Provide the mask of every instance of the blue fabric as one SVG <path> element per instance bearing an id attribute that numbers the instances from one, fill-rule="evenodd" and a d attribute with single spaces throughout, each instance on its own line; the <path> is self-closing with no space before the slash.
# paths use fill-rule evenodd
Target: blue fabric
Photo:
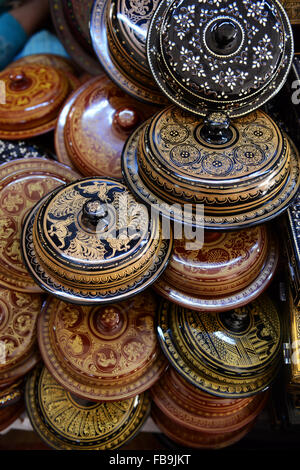
<path id="1" fill-rule="evenodd" d="M 65 57 L 69 57 L 69 56 L 62 45 L 58 38 L 47 30 L 41 30 L 33 35 L 27 42 L 23 49 L 19 52 L 15 59 L 16 60 L 22 57 L 34 54 L 47 54 L 45 53 L 60 55 Z"/>
<path id="2" fill-rule="evenodd" d="M 5 13 L 0 16 L 0 71 L 4 68 L 11 62 L 12 62 L 15 56 L 22 48 L 27 41 L 28 37 L 22 26 L 19 23 L 10 13 Z"/>

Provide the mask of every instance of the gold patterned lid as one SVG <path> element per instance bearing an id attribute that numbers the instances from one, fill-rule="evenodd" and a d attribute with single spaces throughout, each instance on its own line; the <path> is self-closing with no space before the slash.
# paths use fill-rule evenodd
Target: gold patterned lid
<path id="1" fill-rule="evenodd" d="M 265 224 L 245 229 L 223 232 L 205 230 L 203 243 L 200 247 L 184 238 L 174 240 L 173 251 L 168 265 L 165 271 L 154 286 L 157 292 L 169 300 L 194 310 L 224 311 L 247 304 L 259 295 L 269 285 L 275 273 L 278 259 L 278 244 L 271 230 Z"/>
<path id="2" fill-rule="evenodd" d="M 37 343 L 36 327 L 38 315 L 40 314 L 42 306 L 42 296 L 37 294 L 30 294 L 14 292 L 7 289 L 0 288 L 0 383 L 4 384 L 24 375 L 38 362 L 39 358 Z"/>
<path id="3" fill-rule="evenodd" d="M 99 303 L 120 300 L 137 293 L 154 282 L 164 269 L 169 258 L 173 240 L 162 239 L 162 228 L 159 220 L 150 220 L 147 208 L 139 204 L 123 184 L 113 180 L 93 177 L 80 180 L 55 191 L 41 203 L 33 209 L 25 224 L 23 232 L 23 250 L 27 266 L 41 287 L 47 291 L 65 300 L 81 304 Z"/>
<path id="4" fill-rule="evenodd" d="M 180 221 L 183 206 L 192 205 L 196 211 L 196 205 L 204 205 L 204 217 L 198 221 L 193 214 L 184 223 L 209 228 L 218 228 L 234 229 L 263 222 L 277 215 L 285 209 L 295 196 L 299 185 L 299 163 L 296 153 L 273 120 L 259 109 L 246 116 L 230 121 L 220 113 L 213 113 L 205 120 L 172 106 L 161 111 L 132 134 L 125 145 L 122 157 L 122 167 L 125 180 L 131 190 L 146 203 L 158 206 L 163 216 Z M 174 206 L 174 215 L 170 215 L 170 206 Z"/>
<path id="5" fill-rule="evenodd" d="M 25 397 L 26 409 L 32 425 L 37 434 L 52 448 L 60 450 L 112 450 L 117 449 L 134 437 L 141 429 L 150 412 L 150 401 L 147 394 L 142 394 L 127 400 L 120 401 L 92 403 L 86 400 L 82 400 L 67 391 L 56 381 L 45 367 L 37 367 L 28 379 L 26 384 Z"/>
<path id="6" fill-rule="evenodd" d="M 24 264 L 21 252 L 20 241 L 23 224 L 27 214 L 37 202 L 55 188 L 78 178 L 77 173 L 66 166 L 60 163 L 42 158 L 23 158 L 18 160 L 13 161 L 2 164 L 0 168 L 0 255 L 1 259 L 0 268 L 0 285 L 17 291 L 32 292 L 40 292 L 41 290 L 29 274 Z"/>
<path id="7" fill-rule="evenodd" d="M 58 299 L 51 297 L 45 306 L 39 320 L 38 329 L 38 335 L 39 347 L 46 366 L 59 383 L 71 392 L 92 401 L 126 399 L 149 389 L 159 378 L 167 367 L 167 362 L 160 349 L 156 335 L 154 324 L 157 307 L 157 301 L 155 295 L 148 290 L 125 301 L 102 306 L 91 307 L 68 304 Z"/>
<path id="8" fill-rule="evenodd" d="M 5 86 L 5 103 L 0 105 L 0 137 L 5 138 L 14 137 L 14 132 L 17 132 L 15 138 L 20 138 L 22 131 L 25 135 L 30 134 L 33 136 L 39 134 L 43 129 L 50 128 L 54 128 L 55 123 L 60 107 L 70 91 L 70 85 L 67 76 L 61 71 L 53 67 L 47 66 L 41 66 L 37 64 L 25 64 L 5 69 L 0 75 L 0 80 L 4 82 Z"/>
<path id="9" fill-rule="evenodd" d="M 279 362 L 282 337 L 282 331 L 279 314 L 273 302 L 264 294 L 246 306 L 226 312 L 215 313 L 207 312 L 198 312 L 183 308 L 167 301 L 162 301 L 158 317 L 158 332 L 162 348 L 171 363 L 179 373 L 194 385 L 202 390 L 219 396 L 238 397 L 249 396 L 263 390 L 274 380 Z"/>
<path id="10" fill-rule="evenodd" d="M 156 112 L 157 108 L 139 102 L 122 91 L 107 76 L 101 76 L 86 82 L 81 88 L 71 106 L 67 103 L 66 105 L 69 109 L 64 121 L 62 132 L 57 128 L 57 134 L 64 132 L 57 141 L 56 147 L 59 160 L 61 153 L 67 152 L 73 166 L 84 176 L 102 176 L 122 179 L 121 166 L 121 152 L 125 142 L 132 131 L 140 124 Z"/>

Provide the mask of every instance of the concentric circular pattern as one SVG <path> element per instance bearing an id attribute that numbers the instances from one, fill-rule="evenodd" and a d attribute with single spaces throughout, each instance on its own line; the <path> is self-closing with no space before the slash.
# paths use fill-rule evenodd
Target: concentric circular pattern
<path id="1" fill-rule="evenodd" d="M 232 117 L 244 115 L 260 107 L 278 92 L 286 80 L 293 56 L 293 34 L 287 15 L 280 2 L 273 0 L 271 4 L 264 2 L 238 1 L 230 4 L 226 1 L 196 3 L 190 0 L 178 1 L 163 0 L 159 4 L 152 17 L 147 36 L 147 52 L 150 69 L 159 87 L 172 102 L 186 110 L 204 116 L 211 110 L 222 110 Z"/>
<path id="2" fill-rule="evenodd" d="M 199 125 L 203 126 L 196 117 L 177 108 L 171 107 L 158 114 L 150 121 L 142 125 L 129 137 L 122 154 L 122 169 L 125 181 L 132 192 L 144 203 L 155 208 L 164 217 L 173 221 L 200 228 L 230 230 L 256 225 L 274 218 L 286 210 L 296 195 L 299 187 L 300 177 L 298 152 L 292 141 L 286 136 L 282 136 L 279 129 L 273 121 L 259 110 L 253 116 L 237 119 L 232 126 L 236 133 L 235 144 L 207 146 L 199 140 L 196 130 Z M 256 131 L 259 122 L 260 131 L 266 133 L 264 127 L 268 122 L 268 135 L 272 132 L 273 140 L 264 145 L 260 143 L 260 132 Z M 179 132 L 184 126 L 189 135 L 184 144 L 176 142 L 179 135 L 187 135 Z M 245 138 L 244 130 L 250 128 L 251 136 Z M 166 124 L 173 124 L 166 138 Z M 178 130 L 173 128 L 176 122 Z M 198 148 L 198 153 L 191 149 Z"/>
<path id="3" fill-rule="evenodd" d="M 123 0 L 95 0 L 91 17 L 90 30 L 93 47 L 96 54 L 104 70 L 115 83 L 126 92 L 135 98 L 148 103 L 158 105 L 165 105 L 168 101 L 158 88 L 147 66 L 146 51 L 146 35 L 149 22 L 158 2 L 154 0 L 147 5 L 143 5 L 137 4 Z"/>
<path id="4" fill-rule="evenodd" d="M 149 290 L 124 302 L 102 306 L 90 307 L 67 304 L 52 297 L 45 306 L 39 320 L 38 329 L 38 340 L 41 353 L 47 367 L 55 379 L 69 391 L 83 398 L 94 401 L 104 400 L 109 401 L 127 399 L 147 390 L 160 378 L 167 366 L 167 362 L 159 347 L 155 332 L 154 323 L 157 306 L 156 298 Z"/>
<path id="5" fill-rule="evenodd" d="M 28 213 L 37 202 L 55 188 L 78 178 L 78 174 L 68 167 L 57 162 L 48 160 L 41 158 L 23 158 L 5 163 L 0 166 L 0 255 L 1 259 L 0 266 L 0 285 L 19 292 L 41 292 L 41 290 L 29 274 L 23 262 L 20 245 L 21 232 L 23 227 L 24 220 Z M 5 148 L 10 149 L 10 144 Z"/>
<path id="6" fill-rule="evenodd" d="M 37 344 L 36 327 L 38 315 L 40 314 L 42 306 L 42 296 L 35 294 L 29 294 L 13 292 L 6 289 L 0 289 L 0 384 L 5 386 L 13 381 L 26 374 L 31 368 L 35 366 L 39 359 Z"/>
<path id="7" fill-rule="evenodd" d="M 33 63 L 16 66 L 12 66 L 1 72 L 0 79 L 5 83 L 5 104 L 0 105 L 0 138 L 11 140 L 18 140 L 39 135 L 54 129 L 58 113 L 61 106 L 72 88 L 67 75 L 60 70 L 49 66 L 42 66 Z"/>
<path id="8" fill-rule="evenodd" d="M 277 240 L 264 224 L 256 227 L 232 232 L 204 231 L 204 243 L 201 248 L 197 247 L 197 242 L 190 242 L 186 239 L 174 240 L 173 252 L 166 270 L 154 285 L 155 290 L 165 298 L 184 307 L 200 311 L 223 311 L 243 306 L 257 298 L 267 287 L 274 277 L 278 260 L 278 245 Z"/>
<path id="9" fill-rule="evenodd" d="M 275 378 L 280 364 L 280 351 L 282 334 L 278 313 L 273 303 L 267 296 L 263 295 L 251 303 L 244 307 L 227 312 L 214 314 L 205 312 L 199 313 L 162 300 L 160 307 L 157 326 L 161 346 L 168 359 L 175 369 L 190 383 L 204 392 L 226 398 L 244 398 L 255 394 L 267 388 Z"/>
<path id="10" fill-rule="evenodd" d="M 53 192 L 50 196 L 36 206 L 29 215 L 24 224 L 23 235 L 23 253 L 26 265 L 38 284 L 48 292 L 64 300 L 86 305 L 113 302 L 126 299 L 150 286 L 162 273 L 170 256 L 172 245 L 172 239 L 164 240 L 159 220 L 150 221 L 146 208 L 139 205 L 124 185 L 113 180 L 94 178 L 87 178 Z M 85 204 L 89 202 L 97 202 L 103 210 L 103 215 L 99 214 L 100 221 L 91 226 L 84 213 Z"/>
<path id="11" fill-rule="evenodd" d="M 190 430 L 191 434 L 196 434 L 200 433 L 202 437 L 206 436 L 207 441 L 215 436 L 222 435 L 226 436 L 241 430 L 250 425 L 260 413 L 264 407 L 268 397 L 268 393 L 264 392 L 253 397 L 241 399 L 234 399 L 230 400 L 218 397 L 214 397 L 200 391 L 188 383 L 171 368 L 167 372 L 151 390 L 151 395 L 158 410 L 172 422 L 177 424 L 169 430 L 170 432 L 177 426 L 185 428 L 185 434 Z"/>
<path id="12" fill-rule="evenodd" d="M 45 367 L 38 367 L 27 381 L 25 395 L 26 407 L 32 426 L 37 433 L 50 447 L 60 450 L 111 450 L 119 448 L 130 440 L 139 432 L 150 412 L 150 402 L 147 394 L 142 394 L 131 399 L 122 401 L 93 403 L 76 398 L 57 383 Z"/>

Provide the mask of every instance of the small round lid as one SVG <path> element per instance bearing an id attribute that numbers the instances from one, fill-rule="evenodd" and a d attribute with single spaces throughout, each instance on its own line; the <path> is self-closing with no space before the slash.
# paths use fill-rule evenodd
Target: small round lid
<path id="1" fill-rule="evenodd" d="M 90 24 L 90 33 L 94 50 L 104 70 L 118 86 L 135 98 L 148 103 L 156 105 L 165 105 L 168 101 L 157 86 L 147 65 L 146 52 L 146 34 L 151 17 L 158 3 L 158 0 L 140 4 L 135 3 L 122 0 L 96 0 L 93 7 Z"/>
<path id="2" fill-rule="evenodd" d="M 47 66 L 42 67 L 37 64 L 23 64 L 25 65 L 11 67 L 6 69 L 0 73 L 0 80 L 4 82 L 6 95 L 5 100 L 5 104 L 0 105 L 0 138 L 14 138 L 21 139 L 24 132 L 24 136 L 34 136 L 50 130 L 54 128 L 56 119 L 60 108 L 63 102 L 66 98 L 70 90 L 69 80 L 64 73 L 55 68 Z"/>
<path id="3" fill-rule="evenodd" d="M 0 285 L 18 291 L 33 292 L 40 292 L 40 289 L 29 274 L 23 262 L 20 245 L 21 233 L 25 217 L 30 209 L 44 196 L 57 187 L 78 178 L 78 176 L 75 172 L 64 165 L 57 162 L 40 158 L 23 158 L 17 160 L 5 163 L 0 166 L 0 255 L 1 259 L 0 268 Z"/>
<path id="4" fill-rule="evenodd" d="M 85 83 L 76 94 L 71 106 L 67 103 L 68 111 L 66 117 L 64 108 L 61 112 L 65 116 L 63 120 L 58 119 L 58 125 L 56 131 L 56 148 L 59 161 L 63 159 L 66 151 L 73 166 L 84 176 L 103 176 L 121 179 L 121 152 L 125 142 L 132 131 L 140 124 L 156 112 L 157 108 L 139 102 L 132 98 L 121 90 L 108 77 L 104 76 L 95 78 Z"/>
<path id="5" fill-rule="evenodd" d="M 261 292 L 267 288 L 273 277 L 277 266 L 278 256 L 278 246 L 277 241 L 265 224 L 251 228 L 225 232 L 215 231 L 204 231 L 204 239 L 202 248 L 197 248 L 197 242 L 189 242 L 186 238 L 174 240 L 173 251 L 168 265 L 165 271 L 154 286 L 157 292 L 169 300 L 194 310 L 224 311 L 244 305 L 255 299 Z"/>
<path id="6" fill-rule="evenodd" d="M 87 307 L 68 304 L 52 297 L 45 306 L 39 320 L 38 329 L 38 338 L 40 350 L 45 363 L 50 372 L 65 388 L 79 396 L 93 401 L 106 400 L 122 400 L 136 395 L 150 388 L 160 377 L 167 367 L 167 362 L 159 347 L 154 325 L 157 308 L 157 300 L 150 290 L 123 302 L 104 306 Z"/>
<path id="7" fill-rule="evenodd" d="M 88 73 L 94 75 L 101 74 L 103 71 L 98 61 L 85 38 L 88 33 L 89 23 L 85 22 L 90 18 L 92 3 L 94 3 L 90 0 L 84 2 L 80 1 L 73 2 L 69 1 L 54 0 L 50 2 L 50 10 L 52 19 L 57 35 L 70 56 L 79 67 Z M 73 33 L 77 29 L 77 35 Z M 66 12 L 66 5 L 68 10 Z"/>
<path id="8" fill-rule="evenodd" d="M 111 450 L 119 448 L 136 435 L 144 424 L 150 412 L 150 400 L 146 393 L 124 401 L 92 403 L 78 398 L 65 390 L 51 375 L 45 367 L 38 367 L 28 379 L 26 384 L 25 397 L 26 409 L 32 425 L 37 434 L 52 448 L 60 450 Z"/>
<path id="9" fill-rule="evenodd" d="M 185 309 L 175 304 L 163 301 L 159 310 L 158 331 L 162 348 L 170 361 L 177 371 L 191 383 L 202 390 L 220 396 L 237 397 L 250 396 L 266 388 L 275 377 L 278 365 L 282 334 L 279 316 L 274 304 L 267 296 L 263 295 L 246 306 L 226 312 L 215 313 L 205 312 L 199 313 L 189 309 Z"/>
<path id="10" fill-rule="evenodd" d="M 27 266 L 41 287 L 62 299 L 80 304 L 103 303 L 120 300 L 135 294 L 152 284 L 163 271 L 169 258 L 172 247 L 172 239 L 162 239 L 162 229 L 159 219 L 150 220 L 147 207 L 139 205 L 124 185 L 114 180 L 95 178 L 80 180 L 54 192 L 37 206 L 33 210 L 25 223 L 23 234 L 23 250 Z"/>
<path id="11" fill-rule="evenodd" d="M 256 2 L 239 0 L 230 5 L 226 1 L 210 2 L 206 1 L 195 4 L 192 0 L 174 1 L 162 0 L 153 16 L 149 29 L 147 47 L 150 68 L 158 84 L 168 97 L 178 105 L 203 116 L 210 110 L 225 110 L 232 116 L 242 115 L 259 107 L 277 93 L 286 80 L 293 56 L 293 39 L 291 26 L 282 5 L 276 0 L 269 2 Z"/>
<path id="12" fill-rule="evenodd" d="M 42 295 L 30 294 L 14 292 L 0 287 L 0 382 L 5 383 L 24 375 L 39 361 L 39 355 L 37 351 L 37 342 L 36 329 L 37 319 L 42 307 Z"/>
<path id="13" fill-rule="evenodd" d="M 162 377 L 151 389 L 151 395 L 157 407 L 172 420 L 192 431 L 201 431 L 210 434 L 225 432 L 232 432 L 242 428 L 250 423 L 262 410 L 266 402 L 268 396 L 267 392 L 261 393 L 249 398 L 231 400 L 231 408 L 227 404 L 228 400 L 220 397 L 215 398 L 216 403 L 212 410 L 207 399 L 207 394 L 185 382 L 180 378 L 174 377 L 174 371 L 170 368 Z M 189 397 L 191 392 L 194 396 L 193 403 L 186 395 Z M 207 400 L 209 406 L 205 406 Z M 180 382 L 180 389 L 177 387 Z"/>
<path id="14" fill-rule="evenodd" d="M 234 229 L 261 223 L 278 215 L 285 210 L 295 195 L 299 186 L 299 163 L 295 147 L 287 141 L 274 121 L 267 115 L 259 110 L 231 122 L 221 113 L 212 113 L 205 121 L 174 106 L 170 106 L 158 113 L 146 123 L 139 127 L 130 137 L 125 145 L 122 157 L 122 171 L 129 188 L 144 202 L 158 207 L 162 215 L 182 222 L 182 205 L 191 206 L 204 205 L 204 216 L 197 221 L 192 211 L 189 218 L 187 210 L 184 223 L 214 229 Z"/>

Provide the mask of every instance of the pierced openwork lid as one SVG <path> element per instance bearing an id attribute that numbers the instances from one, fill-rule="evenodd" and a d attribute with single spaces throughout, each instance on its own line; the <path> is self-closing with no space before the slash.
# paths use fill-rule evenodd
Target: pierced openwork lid
<path id="1" fill-rule="evenodd" d="M 92 79 L 87 82 L 71 96 L 64 106 L 58 119 L 58 124 L 56 128 L 56 149 L 59 161 L 66 163 L 68 158 L 71 166 L 76 168 L 83 176 L 101 176 L 121 179 L 121 152 L 125 142 L 132 131 L 144 121 L 156 112 L 157 108 L 138 101 L 126 94 L 107 77 L 103 76 Z"/>
<path id="2" fill-rule="evenodd" d="M 253 300 L 266 289 L 273 277 L 276 269 L 278 258 L 278 242 L 272 234 L 272 229 L 263 224 L 255 227 L 233 231 L 224 232 L 216 231 L 205 231 L 203 244 L 200 248 L 196 248 L 196 242 L 190 243 L 186 238 L 175 240 L 171 257 L 168 265 L 165 271 L 154 286 L 157 292 L 169 300 L 194 310 L 224 311 L 244 305 Z"/>
<path id="3" fill-rule="evenodd" d="M 136 435 L 143 425 L 150 412 L 150 401 L 147 394 L 142 394 L 130 399 L 121 401 L 93 403 L 78 398 L 65 390 L 51 375 L 45 367 L 38 367 L 27 380 L 25 394 L 26 409 L 33 427 L 37 433 L 50 447 L 60 450 L 111 450 L 119 448 Z M 61 419 L 56 418 L 58 413 Z"/>
<path id="4" fill-rule="evenodd" d="M 124 185 L 113 180 L 94 178 L 87 178 L 66 186 L 54 192 L 35 207 L 26 221 L 23 233 L 23 248 L 25 260 L 30 271 L 39 285 L 47 291 L 63 299 L 81 304 L 98 303 L 120 300 L 136 293 L 153 283 L 164 269 L 171 252 L 172 240 L 162 239 L 160 220 L 150 220 L 146 206 L 139 205 Z"/>
<path id="5" fill-rule="evenodd" d="M 25 375 L 31 368 L 35 366 L 39 359 L 36 330 L 37 319 L 42 307 L 42 296 L 35 294 L 18 293 L 0 287 L 0 383 L 4 384 Z"/>
<path id="6" fill-rule="evenodd" d="M 38 329 L 38 338 L 40 350 L 45 363 L 52 375 L 69 391 L 79 396 L 93 401 L 126 399 L 134 396 L 150 388 L 161 376 L 166 369 L 168 364 L 159 347 L 154 325 L 157 308 L 157 301 L 155 295 L 148 290 L 126 301 L 103 306 L 97 306 L 91 307 L 68 304 L 52 297 L 45 306 L 39 320 Z"/>
<path id="7" fill-rule="evenodd" d="M 291 28 L 288 18 L 281 4 L 277 0 L 267 1 L 238 0 L 234 2 L 222 1 L 203 1 L 195 3 L 191 0 L 163 0 L 158 6 L 152 18 L 148 34 L 147 49 L 150 68 L 159 86 L 169 99 L 185 109 L 203 115 L 212 110 L 225 110 L 231 117 L 245 114 L 259 107 L 277 93 L 285 81 L 293 58 L 293 40 Z"/>
<path id="8" fill-rule="evenodd" d="M 23 262 L 20 241 L 24 220 L 31 209 L 41 198 L 59 186 L 63 185 L 78 178 L 78 174 L 66 166 L 55 161 L 47 160 L 43 158 L 23 158 L 5 163 L 0 166 L 0 255 L 1 259 L 0 270 L 0 285 L 19 292 L 40 292 L 41 290 L 29 274 Z"/>
<path id="9" fill-rule="evenodd" d="M 134 193 L 147 204 L 155 204 L 164 216 L 182 221 L 182 207 L 187 204 L 204 204 L 204 219 L 196 220 L 193 214 L 184 222 L 197 226 L 232 229 L 265 221 L 276 216 L 286 208 L 296 194 L 299 183 L 299 164 L 295 147 L 291 147 L 274 121 L 262 111 L 258 110 L 230 122 L 223 113 L 212 113 L 204 120 L 175 106 L 171 106 L 158 113 L 130 136 L 123 152 L 123 171 L 127 184 Z M 168 205 L 175 205 L 171 216 Z"/>
<path id="10" fill-rule="evenodd" d="M 177 371 L 191 383 L 203 391 L 219 396 L 230 397 L 243 397 L 250 396 L 266 388 L 275 379 L 279 362 L 282 334 L 279 316 L 275 306 L 268 296 L 263 295 L 246 306 L 226 312 L 215 313 L 207 312 L 199 313 L 193 310 L 185 309 L 167 301 L 163 301 L 159 312 L 158 325 L 158 331 L 162 348 L 170 361 Z"/>
<path id="11" fill-rule="evenodd" d="M 135 2 L 124 0 L 95 0 L 91 16 L 90 29 L 91 37 L 94 50 L 101 64 L 106 72 L 116 84 L 133 97 L 152 104 L 163 105 L 168 101 L 157 86 L 148 67 L 146 53 L 146 37 L 149 23 L 153 13 L 158 4 L 158 0 Z"/>
<path id="12" fill-rule="evenodd" d="M 21 66 L 14 66 L 6 69 L 0 73 L 0 80 L 5 83 L 5 104 L 0 104 L 0 137 L 10 139 L 19 139 L 36 136 L 54 128 L 60 107 L 70 91 L 70 84 L 66 75 L 61 71 L 55 68 L 48 66 L 41 66 L 37 64 L 25 64 Z"/>

